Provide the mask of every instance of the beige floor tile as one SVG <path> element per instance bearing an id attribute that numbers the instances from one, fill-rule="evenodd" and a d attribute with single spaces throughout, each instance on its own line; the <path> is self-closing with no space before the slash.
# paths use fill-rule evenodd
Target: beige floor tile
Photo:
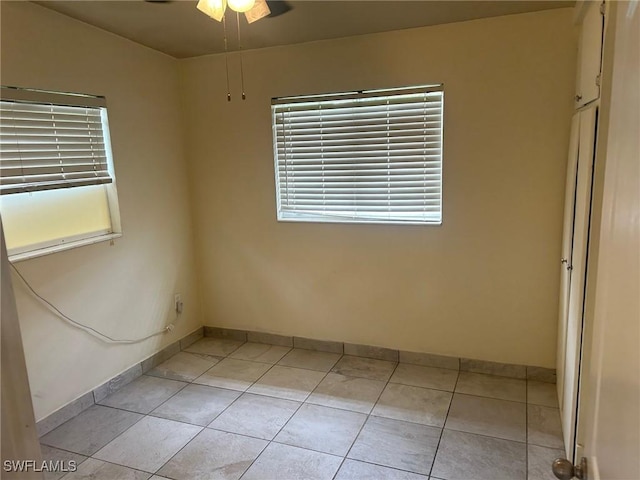
<path id="1" fill-rule="evenodd" d="M 100 401 L 99 404 L 140 413 L 147 414 L 164 402 L 187 385 L 187 383 L 144 375 L 142 375 L 119 390 Z"/>
<path id="2" fill-rule="evenodd" d="M 444 429 L 432 472 L 432 477 L 455 480 L 469 479 L 478 480 L 526 480 L 527 476 L 526 467 L 526 444 L 467 433 L 452 431 Z"/>
<path id="3" fill-rule="evenodd" d="M 535 405 L 528 405 L 527 412 L 527 440 L 529 444 L 560 449 L 564 449 L 564 444 L 561 427 L 561 423 L 559 409 Z"/>
<path id="4" fill-rule="evenodd" d="M 86 461 L 79 465 L 76 471 L 68 473 L 64 478 L 67 480 L 146 480 L 151 476 L 150 473 L 137 470 L 114 464 L 101 461 L 90 457 Z"/>
<path id="5" fill-rule="evenodd" d="M 289 421 L 275 438 L 277 442 L 331 454 L 345 456 L 367 418 L 364 414 L 314 405 L 304 404 Z"/>
<path id="6" fill-rule="evenodd" d="M 180 381 L 190 382 L 205 372 L 220 361 L 212 356 L 184 352 L 180 352 L 145 374 Z"/>
<path id="7" fill-rule="evenodd" d="M 329 373 L 306 400 L 307 403 L 349 410 L 367 414 L 370 413 L 386 384 L 384 381 L 380 381 L 363 378 L 351 377 L 334 373 Z"/>
<path id="8" fill-rule="evenodd" d="M 556 478 L 552 471 L 552 462 L 557 458 L 566 458 L 565 450 L 555 449 L 533 445 L 528 445 L 528 480 L 556 480 Z"/>
<path id="9" fill-rule="evenodd" d="M 387 381 L 391 376 L 397 364 L 395 362 L 361 357 L 344 355 L 333 368 L 332 372 L 347 376 L 367 378 L 372 380 Z"/>
<path id="10" fill-rule="evenodd" d="M 206 479 L 227 480 L 238 480 L 267 445 L 266 441 L 239 435 L 209 429 L 205 429 L 192 440 L 176 455 L 158 471 L 159 474 L 178 480 Z"/>
<path id="11" fill-rule="evenodd" d="M 209 427 L 229 432 L 247 435 L 268 440 L 272 440 L 300 406 L 299 402 L 260 395 L 245 393 L 210 424 Z"/>
<path id="12" fill-rule="evenodd" d="M 336 363 L 340 359 L 341 354 L 336 353 L 299 349 L 293 349 L 279 361 L 277 365 L 299 368 L 328 372 Z"/>
<path id="13" fill-rule="evenodd" d="M 461 431 L 516 441 L 526 442 L 526 404 L 490 398 L 472 396 L 455 393 L 445 426 L 446 429 Z"/>
<path id="14" fill-rule="evenodd" d="M 417 387 L 390 383 L 386 387 L 373 410 L 372 415 L 440 427 L 444 425 L 452 394 L 448 392 Z"/>
<path id="15" fill-rule="evenodd" d="M 95 458 L 149 472 L 154 473 L 201 431 L 202 427 L 195 426 L 169 420 L 147 416 L 96 453 Z"/>
<path id="16" fill-rule="evenodd" d="M 414 473 L 373 464 L 349 459 L 346 459 L 337 474 L 334 480 L 428 480 L 429 477 Z"/>
<path id="17" fill-rule="evenodd" d="M 389 382 L 421 387 L 449 391 L 453 391 L 458 375 L 458 371 L 449 369 L 415 365 L 409 364 L 401 363 L 400 362 Z"/>
<path id="18" fill-rule="evenodd" d="M 43 461 L 56 463 L 60 467 L 55 471 L 44 471 L 44 480 L 58 480 L 68 472 L 73 470 L 84 461 L 88 458 L 86 456 L 77 454 L 47 446 L 48 445 L 41 445 L 41 452 Z"/>
<path id="19" fill-rule="evenodd" d="M 324 377 L 326 373 L 277 365 L 272 368 L 254 384 L 249 388 L 248 392 L 258 394 L 272 396 L 297 401 L 304 401 L 315 387 L 317 386 Z"/>
<path id="20" fill-rule="evenodd" d="M 467 372 L 460 372 L 456 388 L 456 392 L 465 394 L 522 402 L 526 402 L 526 381 L 524 380 L 484 374 Z"/>
<path id="21" fill-rule="evenodd" d="M 258 343 L 245 343 L 230 355 L 230 358 L 234 358 L 244 360 L 248 360 L 273 364 L 277 363 L 282 357 L 288 353 L 291 349 L 290 347 L 281 346 Z"/>
<path id="22" fill-rule="evenodd" d="M 236 340 L 224 338 L 205 337 L 189 346 L 185 351 L 195 353 L 223 357 L 227 356 L 239 348 L 244 342 L 240 340 Z"/>
<path id="23" fill-rule="evenodd" d="M 501 376 L 519 379 L 526 379 L 526 366 L 522 365 L 507 364 L 495 362 L 462 358 L 460 360 L 460 370 L 470 372 Z"/>
<path id="24" fill-rule="evenodd" d="M 189 423 L 202 426 L 206 426 L 240 396 L 240 392 L 208 386 L 192 384 L 188 386 L 152 412 L 151 415 L 172 420 Z"/>
<path id="25" fill-rule="evenodd" d="M 263 452 L 243 476 L 241 480 L 291 480 L 295 479 L 316 480 L 332 480 L 342 461 L 341 457 L 276 443 L 271 443 Z"/>
<path id="26" fill-rule="evenodd" d="M 428 475 L 431 468 L 442 429 L 423 425 L 384 418 L 370 417 L 369 418 L 348 454 L 348 458 L 377 464 L 421 474 Z"/>
<path id="27" fill-rule="evenodd" d="M 557 390 L 556 384 L 529 380 L 527 383 L 527 403 L 532 404 L 550 407 L 559 408 Z"/>
<path id="28" fill-rule="evenodd" d="M 223 388 L 241 391 L 245 391 L 250 385 L 261 377 L 266 372 L 271 368 L 271 364 L 234 359 L 230 358 L 226 358 L 199 377 L 194 380 L 194 383 Z"/>
<path id="29" fill-rule="evenodd" d="M 40 439 L 41 443 L 64 450 L 89 456 L 93 454 L 141 419 L 143 415 L 98 405 L 94 405 L 50 432 Z"/>

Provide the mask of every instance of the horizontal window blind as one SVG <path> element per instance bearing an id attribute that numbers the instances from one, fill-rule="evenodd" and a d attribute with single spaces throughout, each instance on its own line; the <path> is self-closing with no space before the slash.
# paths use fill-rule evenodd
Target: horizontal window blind
<path id="1" fill-rule="evenodd" d="M 3 98 L 0 103 L 0 194 L 7 194 L 110 183 L 113 181 L 108 166 L 104 127 L 106 111 L 102 106 L 82 106 L 82 96 L 73 96 L 71 102 L 66 102 L 63 94 L 60 99 L 61 104 L 45 103 L 22 100 L 7 100 L 3 87 Z"/>
<path id="2" fill-rule="evenodd" d="M 441 87 L 412 88 L 338 95 L 274 99 L 272 107 L 275 163 L 279 220 L 440 224 L 442 217 L 442 152 L 443 92 Z"/>

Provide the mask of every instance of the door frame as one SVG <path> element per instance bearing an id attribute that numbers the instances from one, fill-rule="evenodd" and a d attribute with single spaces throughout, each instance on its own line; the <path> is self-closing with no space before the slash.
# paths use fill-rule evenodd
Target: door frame
<path id="1" fill-rule="evenodd" d="M 630 13 L 634 15 L 636 37 L 640 15 L 640 4 L 636 3 L 635 8 L 627 2 L 607 2 L 607 17 L 603 55 L 600 121 L 597 137 L 596 158 L 594 178 L 592 219 L 585 308 L 581 365 L 576 428 L 576 444 L 574 452 L 574 465 L 583 457 L 587 457 L 589 480 L 600 480 L 601 474 L 598 459 L 597 443 L 599 439 L 598 423 L 601 406 L 600 390 L 603 379 L 606 380 L 602 371 L 602 364 L 604 352 L 602 343 L 606 327 L 602 313 L 596 302 L 606 300 L 601 291 L 607 282 L 599 268 L 608 269 L 600 262 L 601 252 L 601 240 L 612 222 L 612 191 L 605 192 L 605 170 L 608 161 L 617 162 L 617 158 L 608 159 L 611 129 L 612 83 L 616 74 L 614 70 L 614 59 L 616 52 L 620 47 L 615 44 L 617 38 L 618 20 L 624 20 L 625 34 L 631 36 Z M 627 451 L 626 468 L 635 461 L 637 465 L 640 448 L 637 437 L 635 446 L 632 439 L 623 435 L 615 435 L 613 444 L 608 446 L 610 451 L 622 452 Z M 613 463 L 619 468 L 625 469 L 615 458 L 605 458 L 606 470 L 610 473 Z M 605 211 L 605 194 L 609 197 L 609 210 Z M 621 70 L 629 69 L 628 64 L 622 64 Z M 640 472 L 640 466 L 636 465 L 637 472 Z M 627 414 L 627 422 L 632 421 Z M 625 103 L 632 100 L 625 98 Z M 628 37 L 622 39 L 629 42 Z"/>

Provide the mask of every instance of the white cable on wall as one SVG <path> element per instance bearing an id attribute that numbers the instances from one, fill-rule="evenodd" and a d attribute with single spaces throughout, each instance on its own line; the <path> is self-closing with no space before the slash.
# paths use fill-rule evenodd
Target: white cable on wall
<path id="1" fill-rule="evenodd" d="M 93 328 L 82 324 L 72 319 L 63 313 L 50 302 L 37 293 L 20 272 L 13 264 L 10 264 L 13 269 L 20 278 L 24 284 L 32 294 L 60 318 L 64 320 L 75 328 L 79 329 L 108 344 L 133 344 L 142 342 L 153 337 L 173 331 L 173 325 L 171 324 L 166 327 L 162 330 L 141 338 L 135 339 L 119 339 L 113 338 L 108 335 L 104 334 Z"/>

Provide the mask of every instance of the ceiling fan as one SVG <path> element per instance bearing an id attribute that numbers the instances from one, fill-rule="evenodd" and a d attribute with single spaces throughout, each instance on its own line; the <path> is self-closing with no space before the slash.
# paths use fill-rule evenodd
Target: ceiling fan
<path id="1" fill-rule="evenodd" d="M 292 9 L 288 2 L 281 0 L 199 0 L 197 4 L 197 9 L 219 22 L 223 23 L 224 31 L 225 59 L 226 68 L 227 94 L 227 100 L 231 102 L 231 95 L 229 85 L 228 44 L 227 40 L 226 13 L 227 7 L 236 13 L 239 57 L 240 63 L 240 70 L 242 93 L 242 99 L 245 100 L 246 96 L 244 86 L 244 79 L 242 55 L 242 46 L 240 36 L 240 13 L 244 13 L 249 24 L 266 17 L 275 17 L 283 14 Z M 168 3 L 172 0 L 144 0 L 150 3 Z"/>
<path id="2" fill-rule="evenodd" d="M 288 3 L 283 1 L 251 0 L 199 0 L 196 8 L 217 21 L 222 21 L 227 7 L 232 10 L 239 13 L 245 13 L 246 18 L 248 23 L 252 23 L 260 19 L 268 16 L 273 17 L 285 13 L 291 9 Z"/>
<path id="3" fill-rule="evenodd" d="M 293 8 L 287 1 L 281 0 L 199 0 L 197 6 L 199 10 L 218 21 L 221 22 L 227 7 L 236 12 L 241 13 L 245 13 L 248 23 L 252 23 L 262 18 L 267 17 L 273 18 L 288 12 Z M 144 0 L 149 3 L 169 3 L 173 0 Z"/>

